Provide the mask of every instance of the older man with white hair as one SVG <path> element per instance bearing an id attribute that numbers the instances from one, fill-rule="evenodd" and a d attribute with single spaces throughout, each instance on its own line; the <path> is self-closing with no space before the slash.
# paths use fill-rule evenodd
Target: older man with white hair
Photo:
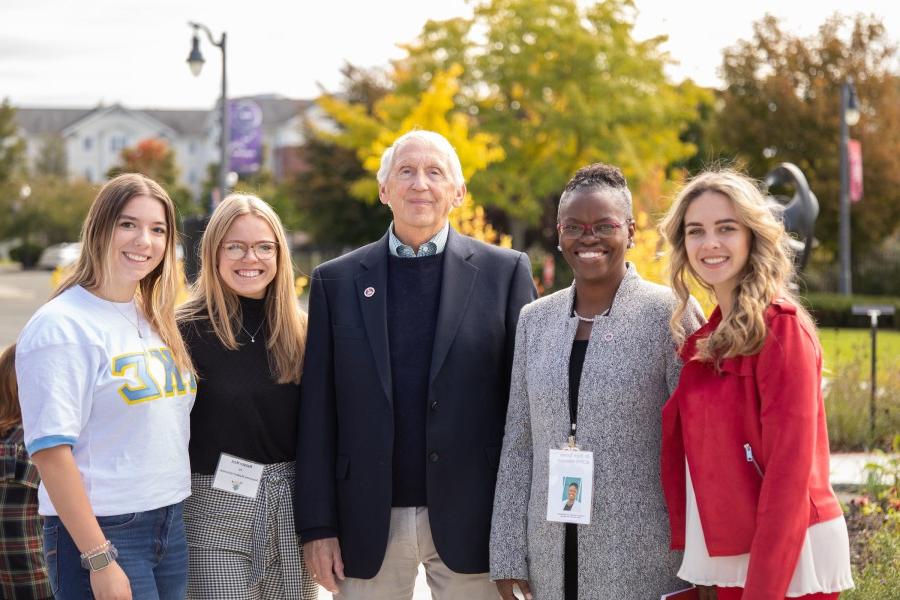
<path id="1" fill-rule="evenodd" d="M 348 600 L 411 599 L 419 563 L 424 564 L 430 588 L 437 600 L 498 598 L 497 590 L 488 575 L 488 543 L 494 488 L 504 427 L 516 325 L 521 307 L 536 297 L 527 255 L 492 246 L 459 234 L 449 224 L 448 213 L 464 201 L 466 189 L 458 156 L 449 142 L 438 133 L 415 130 L 400 137 L 384 152 L 377 178 L 381 202 L 389 206 L 394 219 L 382 239 L 318 267 L 312 275 L 307 349 L 301 388 L 295 506 L 297 527 L 310 571 L 322 586 Z"/>

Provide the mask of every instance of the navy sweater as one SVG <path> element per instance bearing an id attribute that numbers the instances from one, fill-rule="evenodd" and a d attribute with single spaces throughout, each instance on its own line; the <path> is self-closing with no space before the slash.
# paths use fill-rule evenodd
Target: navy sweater
<path id="1" fill-rule="evenodd" d="M 413 258 L 401 258 L 389 256 L 388 273 L 387 320 L 393 388 L 394 433 L 392 505 L 396 507 L 409 506 L 426 506 L 426 423 L 428 400 L 429 375 L 441 290 L 443 257 L 442 253 L 433 256 Z"/>

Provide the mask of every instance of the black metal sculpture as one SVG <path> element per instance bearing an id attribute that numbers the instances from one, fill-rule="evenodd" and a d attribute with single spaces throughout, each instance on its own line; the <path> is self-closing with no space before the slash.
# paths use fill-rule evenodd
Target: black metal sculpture
<path id="1" fill-rule="evenodd" d="M 771 195 L 774 199 L 784 206 L 783 218 L 786 230 L 798 237 L 791 237 L 790 243 L 794 253 L 795 266 L 798 272 L 802 272 L 808 262 L 814 241 L 814 230 L 815 222 L 819 213 L 819 204 L 817 198 L 810 188 L 807 179 L 800 169 L 794 164 L 785 162 L 778 165 L 766 175 L 764 182 L 768 188 L 777 185 L 791 185 L 794 190 L 793 196 L 789 198 L 783 195 Z"/>

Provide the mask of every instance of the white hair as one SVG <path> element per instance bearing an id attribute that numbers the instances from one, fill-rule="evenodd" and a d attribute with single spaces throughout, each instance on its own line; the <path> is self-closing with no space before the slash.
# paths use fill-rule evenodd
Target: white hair
<path id="1" fill-rule="evenodd" d="M 396 151 L 403 145 L 412 141 L 418 141 L 432 146 L 443 154 L 449 167 L 451 177 L 457 188 L 465 183 L 460 160 L 454 148 L 444 136 L 436 132 L 425 130 L 412 130 L 402 135 L 389 147 L 385 150 L 381 157 L 380 167 L 376 175 L 379 185 L 383 185 L 387 180 L 393 166 L 393 162 Z"/>

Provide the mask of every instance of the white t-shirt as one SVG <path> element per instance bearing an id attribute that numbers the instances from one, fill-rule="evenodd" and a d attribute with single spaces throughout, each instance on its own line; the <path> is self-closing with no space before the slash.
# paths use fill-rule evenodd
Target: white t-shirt
<path id="1" fill-rule="evenodd" d="M 159 336 L 137 312 L 134 302 L 116 303 L 103 300 L 77 285 L 48 302 L 35 313 L 19 336 L 16 353 L 16 368 L 26 447 L 30 453 L 64 444 L 70 445 L 95 515 L 106 516 L 148 511 L 180 502 L 190 494 L 189 437 L 189 415 L 197 388 L 193 375 L 180 373 Z M 39 512 L 43 515 L 57 515 L 43 484 L 39 488 Z"/>

